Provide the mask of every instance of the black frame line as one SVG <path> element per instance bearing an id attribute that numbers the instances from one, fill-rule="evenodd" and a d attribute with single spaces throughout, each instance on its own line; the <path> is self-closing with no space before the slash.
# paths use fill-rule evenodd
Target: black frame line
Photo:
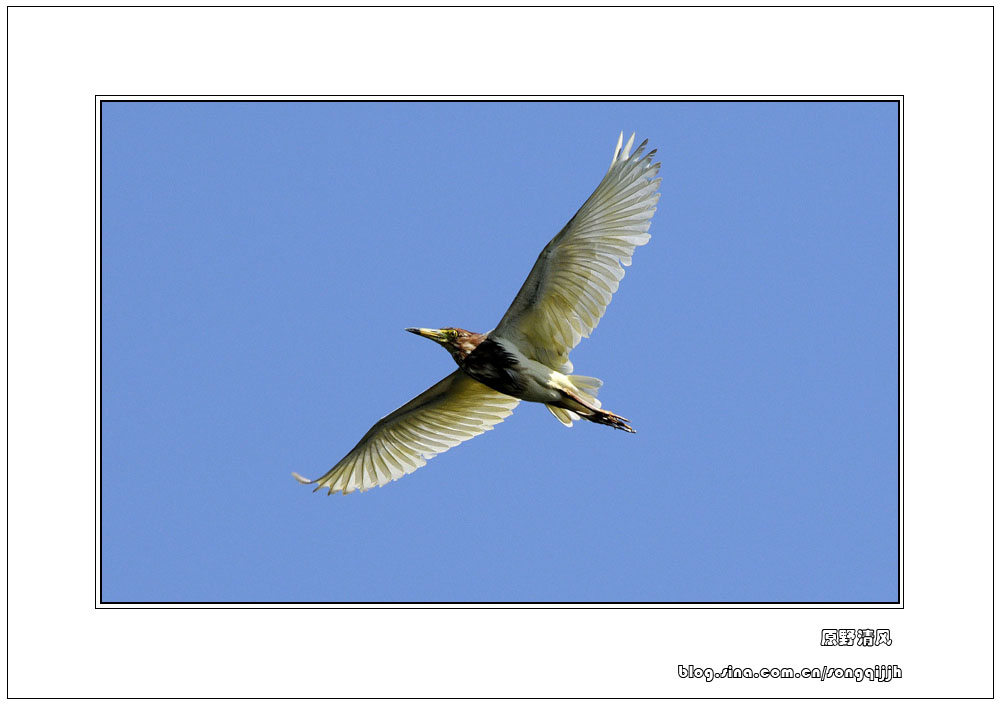
<path id="1" fill-rule="evenodd" d="M 98 560 L 95 588 L 95 608 L 170 609 L 174 607 L 192 607 L 269 609 L 276 608 L 311 609 L 333 607 L 348 609 L 506 609 L 532 606 L 536 608 L 596 609 L 828 609 L 832 607 L 902 609 L 904 544 L 902 531 L 903 511 L 903 295 L 903 96 L 892 98 L 885 94 L 873 100 L 862 100 L 867 96 L 847 95 L 779 97 L 741 95 L 668 97 L 661 95 L 624 98 L 607 95 L 581 97 L 541 96 L 470 96 L 439 98 L 423 96 L 343 96 L 219 95 L 201 100 L 191 100 L 202 96 L 176 96 L 145 98 L 133 94 L 110 97 L 95 96 L 95 193 L 97 200 L 95 211 L 95 346 L 97 350 L 97 368 L 94 373 L 97 408 L 95 447 L 96 503 L 95 550 Z M 680 102 L 895 102 L 897 106 L 897 448 L 897 597 L 895 602 L 634 602 L 628 601 L 582 602 L 472 601 L 454 602 L 434 601 L 338 602 L 275 601 L 271 602 L 241 601 L 230 602 L 216 601 L 103 601 L 102 510 L 101 440 L 102 436 L 102 341 L 97 324 L 101 319 L 103 286 L 101 267 L 102 241 L 102 168 L 101 121 L 103 103 L 118 102 L 481 102 L 604 102 Z M 793 698 L 745 698 L 774 700 Z"/>
<path id="2" fill-rule="evenodd" d="M 211 8 L 228 9 L 232 8 L 255 9 L 452 9 L 620 9 L 624 8 L 645 9 L 698 9 L 711 8 L 734 9 L 893 9 L 901 8 L 922 9 L 956 9 L 993 8 L 995 5 L 984 4 L 980 5 L 673 5 L 669 6 L 651 5 L 209 5 L 8 5 L 7 8 L 36 9 L 40 8 L 93 9 L 123 8 L 146 9 L 196 9 Z"/>

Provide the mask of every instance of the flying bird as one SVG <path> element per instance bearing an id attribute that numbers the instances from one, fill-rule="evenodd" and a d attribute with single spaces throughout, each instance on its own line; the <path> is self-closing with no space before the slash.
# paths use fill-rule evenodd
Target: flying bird
<path id="1" fill-rule="evenodd" d="M 610 167 L 594 192 L 566 225 L 543 249 L 522 287 L 497 326 L 487 333 L 476 333 L 460 328 L 410 328 L 406 330 L 438 343 L 449 352 L 459 368 L 403 406 L 378 421 L 343 459 L 316 481 L 292 473 L 298 481 L 346 494 L 383 485 L 426 465 L 426 460 L 494 427 L 510 415 L 521 400 L 542 403 L 566 427 L 581 419 L 633 433 L 627 419 L 602 408 L 596 394 L 603 382 L 597 378 L 572 374 L 569 352 L 595 329 L 630 263 L 635 248 L 649 242 L 649 227 L 659 196 L 659 163 L 651 164 L 655 149 L 643 155 L 646 140 L 630 155 L 634 133 L 622 150 L 623 133 L 618 140 Z"/>

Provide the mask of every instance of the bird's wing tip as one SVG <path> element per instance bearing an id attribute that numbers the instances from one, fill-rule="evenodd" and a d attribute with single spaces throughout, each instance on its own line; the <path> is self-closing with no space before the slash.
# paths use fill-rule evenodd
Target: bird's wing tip
<path id="1" fill-rule="evenodd" d="M 624 149 L 623 159 L 627 159 L 631 154 L 632 147 L 637 133 L 633 132 L 630 137 Z"/>
<path id="2" fill-rule="evenodd" d="M 293 478 L 300 483 L 308 485 L 309 484 L 313 484 L 316 480 L 310 480 L 304 477 L 293 471 L 292 474 Z"/>
<path id="3" fill-rule="evenodd" d="M 621 131 L 617 142 L 612 161 L 612 168 L 618 161 L 626 161 L 633 155 L 632 149 L 636 136 L 636 132 L 632 132 L 627 142 L 624 141 L 624 132 Z M 637 153 L 642 150 L 644 146 L 649 142 L 645 139 L 636 152 Z"/>

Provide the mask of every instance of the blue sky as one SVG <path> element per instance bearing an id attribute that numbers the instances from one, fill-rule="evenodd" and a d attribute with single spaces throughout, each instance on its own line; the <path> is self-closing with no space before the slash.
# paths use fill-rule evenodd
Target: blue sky
<path id="1" fill-rule="evenodd" d="M 897 598 L 897 111 L 895 103 L 104 103 L 102 111 L 102 583 L 104 601 L 892 601 Z M 373 422 L 449 373 L 455 365 L 441 347 L 404 332 L 408 326 L 490 329 L 497 323 L 542 248 L 590 194 L 606 170 L 620 129 L 648 138 L 662 161 L 662 195 L 647 245 L 640 248 L 599 328 L 573 352 L 576 373 L 604 378 L 603 403 L 632 421 L 636 436 L 581 422 L 566 430 L 542 406 L 525 403 L 494 430 L 439 456 L 407 478 L 367 493 L 328 497 L 295 483 L 290 472 L 319 477 L 352 447 Z"/>

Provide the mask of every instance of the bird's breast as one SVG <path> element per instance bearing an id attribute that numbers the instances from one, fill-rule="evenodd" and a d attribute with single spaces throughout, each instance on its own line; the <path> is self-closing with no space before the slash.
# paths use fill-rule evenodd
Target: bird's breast
<path id="1" fill-rule="evenodd" d="M 486 339 L 460 363 L 463 370 L 470 376 L 495 390 L 527 401 L 550 402 L 558 400 L 562 396 L 553 384 L 552 375 L 560 374 L 537 362 L 526 357 L 511 342 L 500 339 Z"/>

